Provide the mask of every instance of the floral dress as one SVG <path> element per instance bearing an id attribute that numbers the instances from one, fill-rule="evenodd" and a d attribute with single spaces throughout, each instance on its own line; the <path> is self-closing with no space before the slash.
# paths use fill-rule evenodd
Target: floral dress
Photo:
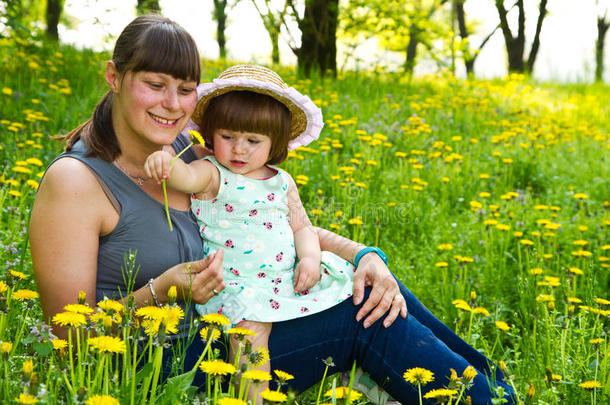
<path id="1" fill-rule="evenodd" d="M 298 294 L 294 293 L 294 271 L 296 267 L 296 255 L 293 233 L 289 223 L 289 212 L 287 194 L 289 181 L 287 173 L 275 167 L 270 168 L 276 172 L 272 177 L 262 180 L 253 179 L 233 173 L 221 165 L 212 157 L 205 157 L 218 168 L 220 175 L 220 184 L 217 197 L 205 201 L 192 197 L 191 209 L 198 221 L 205 256 L 220 249 L 224 248 L 224 273 L 225 289 L 203 305 L 196 305 L 199 314 L 220 313 L 226 316 L 235 324 L 242 320 L 265 322 L 277 322 L 305 316 L 325 310 L 343 301 L 352 295 L 354 266 L 331 252 L 322 251 L 321 279 L 314 287 Z"/>

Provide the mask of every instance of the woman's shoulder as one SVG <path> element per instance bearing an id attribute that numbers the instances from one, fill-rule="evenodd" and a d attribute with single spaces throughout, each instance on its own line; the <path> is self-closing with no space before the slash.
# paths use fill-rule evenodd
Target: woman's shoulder
<path id="1" fill-rule="evenodd" d="M 95 176 L 89 167 L 83 162 L 78 159 L 68 156 L 64 156 L 53 162 L 46 171 L 40 186 L 39 192 L 55 192 L 66 196 L 70 195 L 74 197 L 89 198 L 94 196 L 99 193 L 103 193 Z"/>

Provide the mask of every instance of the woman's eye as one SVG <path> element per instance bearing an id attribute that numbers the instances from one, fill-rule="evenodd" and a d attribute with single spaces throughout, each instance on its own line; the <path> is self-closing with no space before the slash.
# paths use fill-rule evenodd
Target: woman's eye
<path id="1" fill-rule="evenodd" d="M 222 139 L 229 140 L 231 139 L 231 136 L 227 135 L 221 135 Z"/>
<path id="2" fill-rule="evenodd" d="M 192 93 L 196 90 L 193 88 L 183 88 L 179 90 L 182 92 L 180 93 L 187 95 Z"/>
<path id="3" fill-rule="evenodd" d="M 159 83 L 155 82 L 148 82 L 148 85 L 153 88 L 155 89 L 159 89 L 163 86 Z"/>
<path id="4" fill-rule="evenodd" d="M 256 139 L 249 139 L 249 141 L 248 139 L 249 143 L 254 144 L 258 144 L 260 141 Z"/>

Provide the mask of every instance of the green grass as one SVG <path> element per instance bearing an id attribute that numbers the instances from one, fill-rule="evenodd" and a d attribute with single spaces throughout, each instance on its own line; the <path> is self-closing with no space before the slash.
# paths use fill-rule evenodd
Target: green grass
<path id="1" fill-rule="evenodd" d="M 504 361 L 517 388 L 524 398 L 530 386 L 536 390 L 532 402 L 546 404 L 607 403 L 610 399 L 609 321 L 610 259 L 610 87 L 602 85 L 538 84 L 517 75 L 491 81 L 462 81 L 443 74 L 409 80 L 397 74 L 344 73 L 337 79 L 298 80 L 291 68 L 280 71 L 285 80 L 307 94 L 323 109 L 326 125 L 319 140 L 307 148 L 298 149 L 282 167 L 301 179 L 300 194 L 314 223 L 369 245 L 379 245 L 389 256 L 391 269 L 437 316 L 495 362 Z M 35 289 L 26 233 L 28 214 L 43 170 L 63 147 L 51 137 L 65 133 L 88 117 L 105 89 L 103 70 L 106 56 L 67 47 L 41 47 L 32 40 L 0 41 L 0 129 L 1 149 L 0 278 L 8 287 L 0 299 L 0 341 L 15 344 L 10 353 L 2 354 L 4 366 L 0 366 L 0 402 L 12 401 L 28 389 L 48 403 L 78 402 L 104 391 L 129 404 L 130 395 L 123 387 L 88 381 L 91 391 L 70 393 L 62 377 L 67 367 L 57 351 L 48 355 L 26 338 L 31 327 L 42 322 L 39 302 L 9 299 L 16 289 Z M 203 80 L 212 79 L 227 65 L 205 60 Z M 39 378 L 37 385 L 23 375 L 22 364 L 30 359 Z M 301 403 L 316 402 L 313 390 L 296 398 Z M 597 381 L 603 388 L 587 390 L 578 385 L 586 381 Z M 9 274 L 11 269 L 29 276 L 25 281 Z M 510 329 L 503 332 L 495 321 L 506 322 Z"/>

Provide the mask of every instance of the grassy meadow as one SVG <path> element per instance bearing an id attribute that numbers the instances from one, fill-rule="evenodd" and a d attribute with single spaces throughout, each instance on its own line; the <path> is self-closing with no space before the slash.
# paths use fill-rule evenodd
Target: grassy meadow
<path id="1" fill-rule="evenodd" d="M 537 84 L 517 74 L 493 81 L 458 80 L 446 72 L 411 80 L 399 74 L 380 72 L 345 72 L 335 79 L 298 80 L 291 69 L 279 68 L 285 81 L 307 94 L 323 109 L 326 124 L 319 141 L 294 151 L 282 166 L 294 176 L 313 223 L 366 244 L 380 246 L 389 256 L 390 268 L 439 318 L 504 369 L 525 402 L 540 404 L 610 404 L 610 87 L 602 85 Z M 110 302 L 95 310 L 75 306 L 53 321 L 73 326 L 78 331 L 74 342 L 53 340 L 42 318 L 27 243 L 27 219 L 42 172 L 63 146 L 51 137 L 65 133 L 88 118 L 106 87 L 102 74 L 108 55 L 62 47 L 41 46 L 29 38 L 0 41 L 0 264 L 0 403 L 205 403 L 205 396 L 220 404 L 240 403 L 215 389 L 222 373 L 209 350 L 200 366 L 213 376 L 201 395 L 188 390 L 188 374 L 159 383 L 159 366 L 163 340 L 180 314 L 173 306 L 161 315 L 134 310 Z M 367 402 L 362 398 L 342 399 L 323 395 L 342 380 L 329 377 L 324 384 L 296 397 L 267 394 L 266 402 L 320 403 Z M 136 373 L 134 346 L 145 333 L 154 336 L 143 353 L 150 364 Z M 203 81 L 215 77 L 227 64 L 203 60 Z M 463 391 L 466 383 L 455 380 L 449 383 Z M 456 394 L 441 401 L 458 403 Z M 98 339 L 86 338 L 91 331 L 97 331 Z M 458 402 L 466 402 L 467 390 Z"/>

